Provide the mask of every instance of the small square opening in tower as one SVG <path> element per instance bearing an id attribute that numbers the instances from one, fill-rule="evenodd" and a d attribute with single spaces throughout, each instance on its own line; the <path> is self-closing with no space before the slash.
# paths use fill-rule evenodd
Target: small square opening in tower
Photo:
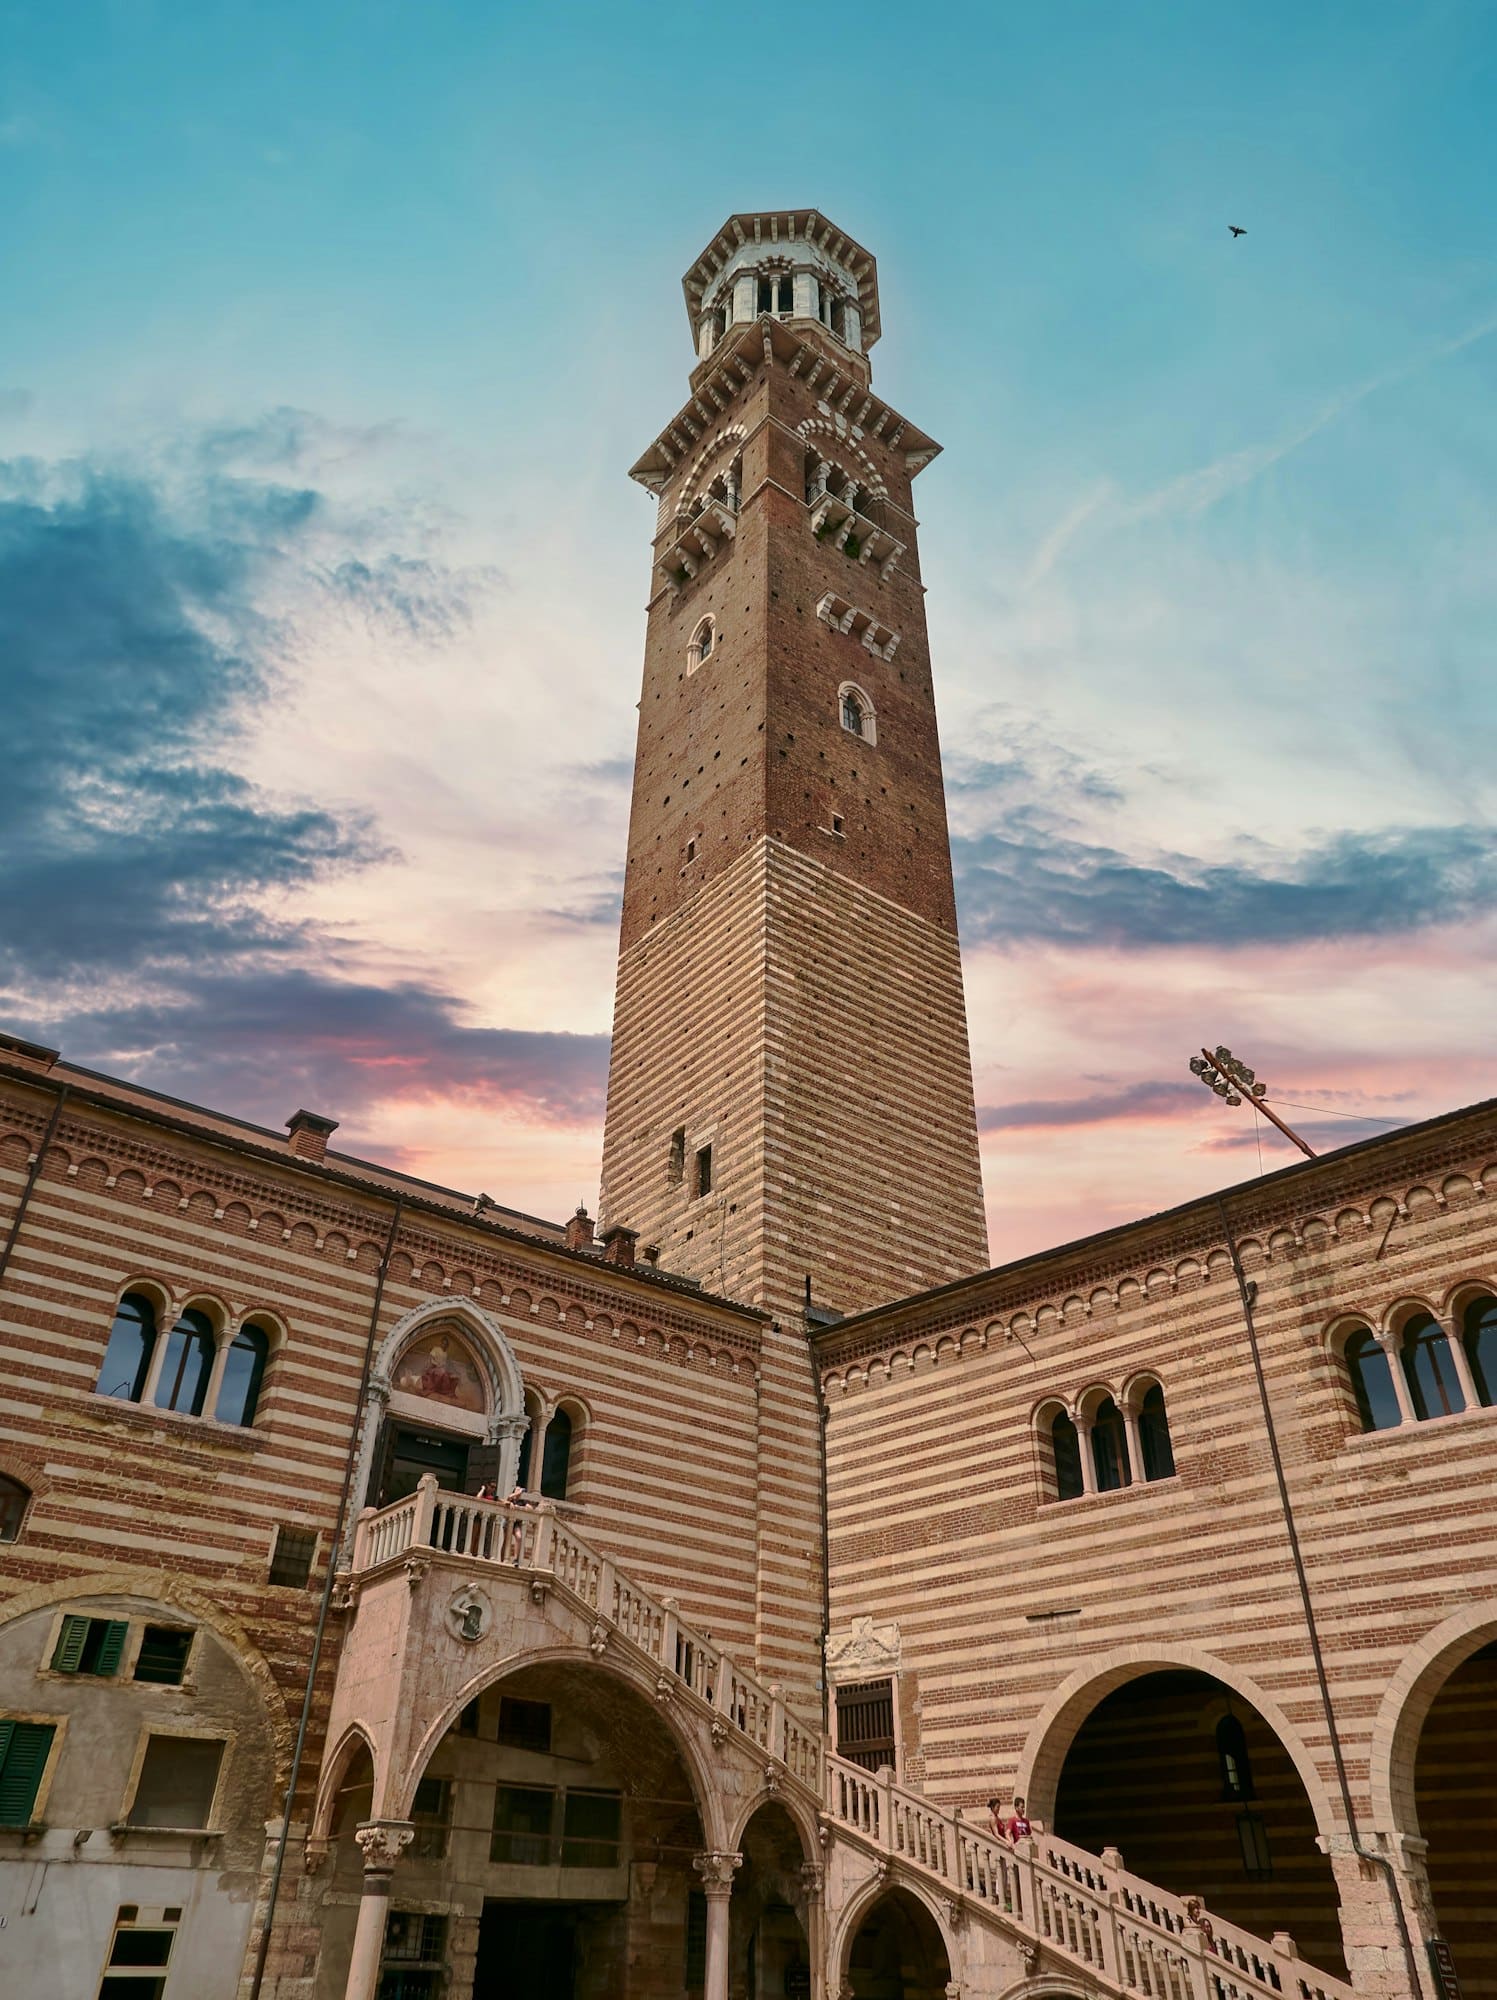
<path id="1" fill-rule="evenodd" d="M 711 1191 L 713 1180 L 713 1150 L 710 1143 L 697 1149 L 695 1157 L 695 1195 L 699 1197 L 707 1195 Z"/>
<path id="2" fill-rule="evenodd" d="M 844 835 L 844 820 L 843 815 L 834 812 L 831 816 L 831 830 L 834 835 L 840 836 Z"/>

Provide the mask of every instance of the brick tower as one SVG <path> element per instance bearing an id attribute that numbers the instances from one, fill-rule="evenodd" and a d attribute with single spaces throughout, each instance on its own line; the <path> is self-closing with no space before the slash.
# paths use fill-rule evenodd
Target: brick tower
<path id="1" fill-rule="evenodd" d="M 762 1353 L 757 1656 L 760 1670 L 806 1692 L 819 1674 L 820 1531 L 816 1394 L 805 1343 L 807 1286 L 818 1319 L 871 1306 L 986 1267 L 987 1247 L 951 865 L 911 485 L 940 447 L 874 395 L 867 352 L 880 333 L 875 260 L 813 210 L 734 215 L 686 275 L 683 288 L 698 355 L 687 401 L 631 471 L 658 498 L 605 1130 L 602 1211 L 672 1270 L 772 1314 Z"/>
<path id="2" fill-rule="evenodd" d="M 603 1215 L 659 1247 L 663 1265 L 800 1324 L 808 1276 L 816 1307 L 851 1312 L 985 1267 L 987 1251 L 951 867 L 911 483 L 940 447 L 874 395 L 867 352 L 881 331 L 875 260 L 814 211 L 734 215 L 683 280 L 698 356 L 689 399 L 631 472 L 659 497 L 624 899 L 603 1169 Z"/>

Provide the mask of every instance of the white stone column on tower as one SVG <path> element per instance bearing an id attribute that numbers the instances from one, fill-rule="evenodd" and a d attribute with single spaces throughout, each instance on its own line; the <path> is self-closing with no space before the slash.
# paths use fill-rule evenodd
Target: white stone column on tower
<path id="1" fill-rule="evenodd" d="M 732 319 L 734 323 L 747 322 L 757 317 L 757 277 L 752 271 L 740 271 L 735 275 L 732 291 Z"/>
<path id="2" fill-rule="evenodd" d="M 855 352 L 862 352 L 862 326 L 861 313 L 857 304 L 850 300 L 844 306 L 844 332 L 843 337 L 846 345 Z"/>
<path id="3" fill-rule="evenodd" d="M 738 1853 L 708 1851 L 695 1856 L 693 1865 L 702 1878 L 707 1907 L 703 2000 L 729 2000 L 729 1941 L 730 1903 L 733 1879 L 744 1858 Z"/>
<path id="4" fill-rule="evenodd" d="M 364 1855 L 363 1886 L 343 2000 L 374 2000 L 387 1927 L 391 1878 L 398 1858 L 414 1837 L 413 1823 L 390 1820 L 376 1820 L 360 1824 L 354 1836 Z"/>
<path id="5" fill-rule="evenodd" d="M 699 358 L 705 360 L 710 354 L 714 345 L 715 322 L 713 311 L 707 310 L 702 313 L 698 323 L 697 348 Z"/>
<path id="6" fill-rule="evenodd" d="M 819 318 L 818 282 L 814 273 L 808 269 L 796 269 L 793 274 L 793 310 L 796 317 Z"/>

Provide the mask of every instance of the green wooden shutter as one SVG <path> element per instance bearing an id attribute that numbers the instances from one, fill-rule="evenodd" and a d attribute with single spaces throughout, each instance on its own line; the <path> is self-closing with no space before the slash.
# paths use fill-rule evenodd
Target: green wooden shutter
<path id="1" fill-rule="evenodd" d="M 107 1625 L 100 1645 L 94 1670 L 101 1677 L 113 1676 L 118 1670 L 129 1629 L 129 1621 L 110 1621 Z"/>
<path id="2" fill-rule="evenodd" d="M 52 1670 L 65 1673 L 77 1673 L 91 1620 L 86 1617 L 68 1615 L 63 1619 L 51 1664 Z"/>
<path id="3" fill-rule="evenodd" d="M 21 1827 L 29 1823 L 55 1733 L 55 1725 L 13 1722 L 0 1725 L 0 1826 Z"/>

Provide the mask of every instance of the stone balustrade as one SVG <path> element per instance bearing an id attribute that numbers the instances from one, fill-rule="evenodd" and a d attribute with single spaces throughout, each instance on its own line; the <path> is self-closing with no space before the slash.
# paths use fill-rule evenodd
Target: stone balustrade
<path id="1" fill-rule="evenodd" d="M 671 1687 L 711 1711 L 713 1728 L 729 1727 L 765 1758 L 777 1762 L 811 1808 L 852 1845 L 933 1885 L 952 1908 L 987 1919 L 1027 1946 L 1041 1947 L 1086 1970 L 1095 1989 L 1128 2000 L 1353 2000 L 1353 1989 L 1300 1958 L 1283 1933 L 1268 1943 L 1127 1871 L 1115 1848 L 1097 1856 L 1047 1833 L 1011 1845 L 895 1783 L 888 1768 L 873 1774 L 826 1751 L 819 1726 L 788 1711 L 778 1694 L 741 1669 L 725 1652 L 598 1552 L 546 1503 L 515 1505 L 441 1491 L 428 1475 L 415 1494 L 382 1510 L 365 1510 L 356 1529 L 352 1566 L 355 1574 L 391 1566 L 428 1550 L 559 1587 L 607 1631 L 649 1659 Z"/>
<path id="2" fill-rule="evenodd" d="M 679 1618 L 674 1608 L 645 1591 L 576 1533 L 549 1502 L 516 1505 L 439 1490 L 428 1474 L 413 1495 L 382 1510 L 365 1510 L 356 1527 L 351 1568 L 356 1575 L 431 1549 L 489 1567 L 519 1570 L 529 1582 L 538 1572 L 563 1588 L 615 1633 L 774 1761 L 819 1801 L 822 1783 L 822 1748 L 820 1727 L 790 1714 L 779 1695 L 742 1670 L 720 1648 Z"/>
<path id="3" fill-rule="evenodd" d="M 895 1784 L 888 1769 L 873 1775 L 830 1754 L 826 1757 L 826 1815 L 839 1829 L 922 1875 L 939 1879 L 945 1895 L 986 1914 L 1009 1929 L 1088 1968 L 1095 1982 L 1121 1995 L 1145 1996 L 1145 2000 L 1352 2000 L 1352 1988 L 1298 1957 L 1282 1933 L 1270 1944 L 1127 1872 L 1116 1849 L 1097 1856 L 1048 1834 L 1011 1844 L 931 1806 L 929 1802 Z"/>

